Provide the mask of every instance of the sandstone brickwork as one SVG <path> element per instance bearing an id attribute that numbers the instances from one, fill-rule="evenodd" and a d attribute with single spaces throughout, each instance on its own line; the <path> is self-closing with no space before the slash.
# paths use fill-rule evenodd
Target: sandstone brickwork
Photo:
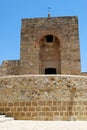
<path id="1" fill-rule="evenodd" d="M 36 120 L 87 120 L 87 93 L 86 95 L 87 87 L 87 77 L 85 76 L 77 76 L 57 75 L 53 76 L 47 75 L 49 76 L 33 75 L 35 76 L 27 75 L 23 76 L 14 76 L 4 77 L 0 78 L 0 113 L 3 113 L 7 115 L 8 116 L 14 117 L 16 119 Z"/>

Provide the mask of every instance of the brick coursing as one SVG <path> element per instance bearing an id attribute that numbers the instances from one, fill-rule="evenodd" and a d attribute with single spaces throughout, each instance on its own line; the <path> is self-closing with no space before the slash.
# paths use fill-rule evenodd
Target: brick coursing
<path id="1" fill-rule="evenodd" d="M 30 101 L 20 102 L 22 101 L 13 102 L 15 101 L 11 102 L 12 101 L 8 102 L 1 102 L 0 100 L 0 110 L 1 114 L 5 114 L 7 116 L 13 117 L 17 120 L 60 120 L 64 121 L 65 119 L 65 121 L 74 120 L 83 120 L 87 121 L 87 101 L 33 101 L 35 102 Z M 40 105 L 38 104 L 42 104 L 45 103 L 45 105 Z M 38 105 L 33 105 L 33 103 L 37 104 Z M 49 102 L 51 102 L 51 105 L 49 105 Z"/>
<path id="2" fill-rule="evenodd" d="M 33 76 L 26 75 L 24 76 L 14 76 L 4 77 L 0 78 L 0 113 L 3 113 L 9 116 L 13 117 L 18 120 L 18 119 L 34 120 L 87 120 L 87 96 L 86 92 L 87 88 L 87 77 L 85 76 L 77 76 L 73 75 L 73 76 L 66 75 L 44 76 L 38 75 L 38 76 L 33 75 Z"/>

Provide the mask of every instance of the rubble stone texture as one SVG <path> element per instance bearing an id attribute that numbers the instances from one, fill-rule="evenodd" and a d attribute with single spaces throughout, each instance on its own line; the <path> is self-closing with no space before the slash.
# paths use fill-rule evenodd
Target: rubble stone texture
<path id="1" fill-rule="evenodd" d="M 58 75 L 52 76 L 48 75 L 46 76 L 36 75 L 30 76 L 31 75 L 26 75 L 24 76 L 14 76 L 4 77 L 0 78 L 0 113 L 1 113 L 19 120 L 45 120 L 87 120 L 87 77 L 85 76 L 76 76 Z"/>

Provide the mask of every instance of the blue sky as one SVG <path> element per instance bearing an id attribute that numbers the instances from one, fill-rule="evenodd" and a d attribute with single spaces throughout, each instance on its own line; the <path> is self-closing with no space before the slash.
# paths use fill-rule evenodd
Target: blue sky
<path id="1" fill-rule="evenodd" d="M 52 17 L 59 16 L 78 16 L 79 22 L 79 35 L 80 43 L 81 61 L 81 71 L 87 72 L 87 39 L 86 41 L 87 33 L 87 13 L 86 15 L 87 9 L 87 0 L 48 0 L 0 0 L 0 64 L 1 64 L 3 60 L 12 60 L 19 59 L 20 57 L 20 39 L 21 23 L 21 19 L 24 18 L 44 17 L 47 17 L 48 11 L 48 7 L 51 7 L 51 15 Z"/>

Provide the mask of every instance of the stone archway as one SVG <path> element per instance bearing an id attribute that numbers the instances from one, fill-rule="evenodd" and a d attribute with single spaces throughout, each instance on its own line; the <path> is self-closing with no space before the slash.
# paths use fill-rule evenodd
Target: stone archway
<path id="1" fill-rule="evenodd" d="M 61 68 L 60 63 L 61 65 L 60 60 L 60 44 L 59 40 L 56 36 L 52 35 L 47 35 L 43 37 L 42 37 L 39 43 L 40 47 L 40 51 L 39 55 L 40 61 L 40 67 L 39 65 L 40 70 L 40 74 L 45 74 L 46 67 L 47 68 L 51 69 L 49 68 L 55 68 L 56 70 L 56 74 L 60 74 L 61 72 Z"/>

